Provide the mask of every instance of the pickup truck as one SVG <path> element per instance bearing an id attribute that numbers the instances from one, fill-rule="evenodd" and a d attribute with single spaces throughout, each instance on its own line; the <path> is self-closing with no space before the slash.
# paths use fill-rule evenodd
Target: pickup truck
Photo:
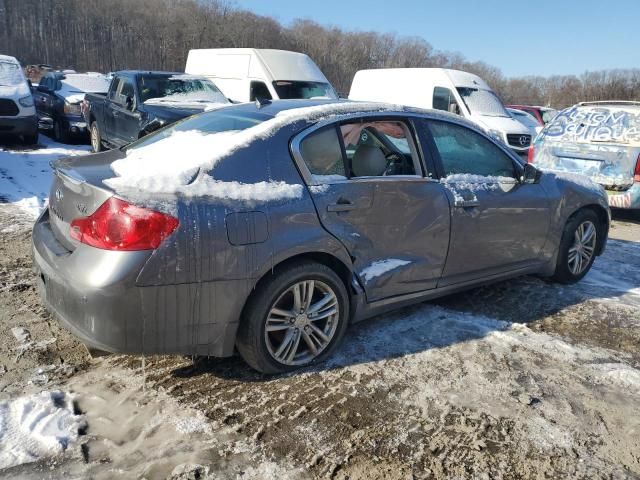
<path id="1" fill-rule="evenodd" d="M 181 73 L 142 71 L 122 71 L 114 73 L 107 94 L 90 93 L 86 95 L 83 110 L 84 118 L 89 126 L 92 150 L 96 152 L 109 148 L 119 148 L 132 142 L 157 129 L 194 114 L 228 105 L 229 101 L 211 81 L 205 78 Z"/>

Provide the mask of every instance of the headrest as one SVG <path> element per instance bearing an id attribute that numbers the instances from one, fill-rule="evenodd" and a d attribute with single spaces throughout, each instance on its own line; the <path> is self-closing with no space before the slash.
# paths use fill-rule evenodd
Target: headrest
<path id="1" fill-rule="evenodd" d="M 379 176 L 383 174 L 387 166 L 387 161 L 384 154 L 380 148 L 370 145 L 365 145 L 363 144 L 358 147 L 352 159 L 352 171 L 355 176 Z"/>

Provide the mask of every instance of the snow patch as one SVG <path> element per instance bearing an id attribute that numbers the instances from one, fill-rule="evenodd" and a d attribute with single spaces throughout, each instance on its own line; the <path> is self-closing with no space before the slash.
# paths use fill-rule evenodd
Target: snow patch
<path id="1" fill-rule="evenodd" d="M 38 394 L 21 397 L 0 402 L 0 469 L 3 469 L 52 457 L 62 453 L 77 441 L 79 429 L 85 426 L 82 416 L 74 414 L 73 403 L 73 398 L 67 393 L 56 391 L 49 392 L 45 391 Z"/>
<path id="2" fill-rule="evenodd" d="M 57 143 L 40 134 L 39 141 L 39 146 L 33 149 L 15 150 L 7 150 L 0 147 L 0 198 L 14 205 L 35 219 L 40 213 L 47 203 L 52 180 L 51 162 L 62 157 L 87 154 L 90 146 L 69 146 Z"/>
<path id="3" fill-rule="evenodd" d="M 363 270 L 360 274 L 366 283 L 373 279 L 399 267 L 412 263 L 409 261 L 397 259 L 387 259 L 383 260 L 374 262 Z"/>

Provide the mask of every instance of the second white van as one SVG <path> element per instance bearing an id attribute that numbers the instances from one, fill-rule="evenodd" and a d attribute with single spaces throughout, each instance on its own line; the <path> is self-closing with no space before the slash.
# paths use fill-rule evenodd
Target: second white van
<path id="1" fill-rule="evenodd" d="M 194 49 L 189 51 L 185 69 L 186 74 L 207 76 L 233 102 L 246 102 L 258 99 L 304 99 L 319 98 L 336 99 L 337 94 L 318 66 L 305 54 L 288 51 L 268 49 L 235 48 L 221 49 Z"/>
<path id="2" fill-rule="evenodd" d="M 428 109 L 438 109 L 462 115 L 482 128 L 491 136 L 502 141 L 519 154 L 526 155 L 532 139 L 529 130 L 510 116 L 502 102 L 485 81 L 477 75 L 457 70 L 438 68 L 399 68 L 397 69 L 383 69 L 361 70 L 355 74 L 349 94 L 350 100 L 377 101 Z"/>

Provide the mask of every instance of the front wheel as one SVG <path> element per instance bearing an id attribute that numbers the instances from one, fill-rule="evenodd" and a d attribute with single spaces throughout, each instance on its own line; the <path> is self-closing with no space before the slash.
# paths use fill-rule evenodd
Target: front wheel
<path id="1" fill-rule="evenodd" d="M 326 358 L 335 348 L 344 334 L 349 316 L 349 303 L 346 288 L 336 273 L 327 266 L 313 262 L 303 262 L 286 268 L 278 272 L 258 289 L 245 308 L 237 339 L 237 348 L 244 360 L 253 368 L 263 373 L 281 373 L 312 364 Z"/>
<path id="2" fill-rule="evenodd" d="M 590 210 L 582 210 L 570 219 L 566 224 L 560 244 L 555 272 L 552 279 L 561 283 L 570 284 L 581 280 L 589 271 L 595 259 L 598 243 L 603 232 L 601 222 L 596 213 Z"/>

